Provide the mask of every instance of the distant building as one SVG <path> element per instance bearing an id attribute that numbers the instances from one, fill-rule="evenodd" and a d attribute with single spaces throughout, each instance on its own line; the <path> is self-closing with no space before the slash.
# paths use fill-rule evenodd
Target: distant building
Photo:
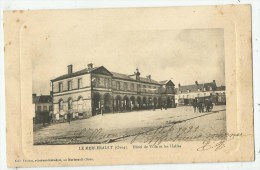
<path id="1" fill-rule="evenodd" d="M 218 86 L 214 92 L 215 100 L 216 105 L 217 104 L 226 104 L 226 87 L 224 86 L 219 86 L 219 88 Z"/>
<path id="2" fill-rule="evenodd" d="M 176 92 L 175 99 L 175 103 L 180 106 L 183 105 L 191 105 L 195 98 L 209 98 L 215 103 L 217 102 L 215 98 L 218 89 L 219 91 L 220 87 L 217 87 L 216 82 L 214 79 L 212 82 L 204 83 L 198 83 L 198 81 L 195 81 L 195 83 L 190 85 L 184 85 L 178 84 L 178 88 L 175 89 L 175 94 Z M 223 88 L 222 89 L 223 93 L 225 90 L 225 88 L 223 92 Z M 225 99 L 225 95 L 221 97 L 224 97 Z M 226 86 L 222 86 L 224 87 Z M 224 100 L 223 98 L 222 100 Z"/>
<path id="3" fill-rule="evenodd" d="M 38 96 L 35 94 L 32 95 L 33 100 L 35 115 L 34 117 L 35 123 L 43 123 L 43 119 L 44 121 L 49 115 L 52 110 L 52 96 L 50 95 L 40 95 Z"/>
<path id="4" fill-rule="evenodd" d="M 162 106 L 173 107 L 175 106 L 174 91 L 174 83 L 170 80 L 159 82 L 152 79 L 150 75 L 143 77 L 140 76 L 141 74 L 137 68 L 136 72 L 128 75 L 109 71 L 104 66 L 94 67 L 92 63 L 90 63 L 87 68 L 81 70 L 73 73 L 73 66 L 69 64 L 67 74 L 63 75 L 51 80 L 52 84 L 53 98 L 53 107 L 56 120 L 63 119 L 67 119 L 68 113 L 72 114 L 74 118 L 83 118 L 92 116 L 100 113 L 117 112 L 146 109 L 157 108 Z"/>

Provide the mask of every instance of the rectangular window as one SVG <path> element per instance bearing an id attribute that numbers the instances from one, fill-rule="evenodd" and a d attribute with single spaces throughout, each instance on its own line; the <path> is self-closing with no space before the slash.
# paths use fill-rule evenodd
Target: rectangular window
<path id="1" fill-rule="evenodd" d="M 82 78 L 81 78 L 79 79 L 78 80 L 78 88 L 82 88 Z"/>
<path id="2" fill-rule="evenodd" d="M 158 93 L 157 88 L 155 85 L 154 88 L 153 93 Z"/>
<path id="3" fill-rule="evenodd" d="M 93 75 L 92 79 L 92 83 L 93 87 L 99 87 L 100 81 L 98 77 L 94 77 Z"/>
<path id="4" fill-rule="evenodd" d="M 137 92 L 141 92 L 141 85 L 139 84 L 137 84 Z"/>
<path id="5" fill-rule="evenodd" d="M 108 87 L 108 83 L 106 78 L 104 78 L 104 87 L 107 88 Z"/>
<path id="6" fill-rule="evenodd" d="M 146 92 L 146 86 L 144 84 L 142 90 L 143 88 L 143 92 Z"/>
<path id="7" fill-rule="evenodd" d="M 100 87 L 104 87 L 104 83 L 105 79 L 103 78 L 99 78 L 99 85 Z"/>
<path id="8" fill-rule="evenodd" d="M 41 106 L 37 106 L 37 111 L 41 111 Z"/>
<path id="9" fill-rule="evenodd" d="M 151 86 L 148 86 L 147 88 L 147 92 L 151 93 L 152 89 L 151 91 Z"/>
<path id="10" fill-rule="evenodd" d="M 134 83 L 131 83 L 131 91 L 134 91 Z"/>
<path id="11" fill-rule="evenodd" d="M 63 83 L 61 81 L 59 84 L 59 92 L 62 92 L 63 90 Z"/>
<path id="12" fill-rule="evenodd" d="M 116 90 L 120 90 L 120 82 L 117 81 L 116 84 Z"/>
<path id="13" fill-rule="evenodd" d="M 99 87 L 100 85 L 100 80 L 97 76 L 96 79 L 95 87 Z"/>
<path id="14" fill-rule="evenodd" d="M 116 89 L 117 89 L 117 87 L 116 83 L 117 85 L 116 81 L 112 81 L 112 85 L 113 87 L 111 88 Z"/>
<path id="15" fill-rule="evenodd" d="M 47 106 L 43 106 L 43 111 L 47 111 Z"/>
<path id="16" fill-rule="evenodd" d="M 68 90 L 72 90 L 72 81 L 68 81 Z"/>
<path id="17" fill-rule="evenodd" d="M 111 86 L 111 79 L 107 79 L 108 81 L 108 88 L 111 88 L 112 84 Z"/>
<path id="18" fill-rule="evenodd" d="M 128 89 L 128 85 L 125 81 L 124 83 L 124 91 L 127 91 Z"/>

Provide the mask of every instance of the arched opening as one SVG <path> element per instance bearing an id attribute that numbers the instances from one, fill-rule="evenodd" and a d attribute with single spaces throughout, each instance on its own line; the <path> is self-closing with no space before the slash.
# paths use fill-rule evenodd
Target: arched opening
<path id="1" fill-rule="evenodd" d="M 77 112 L 78 110 L 78 115 L 76 113 L 76 118 L 78 116 L 79 118 L 83 118 L 83 105 L 84 101 L 83 103 L 83 97 L 81 96 L 78 97 L 78 101 L 77 104 L 78 102 L 78 107 Z"/>
<path id="2" fill-rule="evenodd" d="M 163 104 L 162 101 L 162 97 L 159 97 L 158 100 L 158 108 L 161 108 Z"/>
<path id="3" fill-rule="evenodd" d="M 93 94 L 92 103 L 92 115 L 98 115 L 96 114 L 100 113 L 100 108 L 101 102 L 100 104 L 101 97 L 99 93 L 95 93 Z"/>
<path id="4" fill-rule="evenodd" d="M 117 95 L 115 99 L 114 106 L 114 110 L 117 111 L 121 111 L 121 105 L 122 107 L 121 100 L 121 96 Z"/>
<path id="5" fill-rule="evenodd" d="M 63 99 L 59 99 L 59 104 L 58 102 L 59 106 L 59 114 L 56 114 L 56 119 L 59 120 L 64 120 L 64 113 L 65 115 L 64 108 Z"/>
<path id="6" fill-rule="evenodd" d="M 83 99 L 80 95 L 80 97 L 78 97 L 78 112 L 81 113 L 83 112 Z"/>
<path id="7" fill-rule="evenodd" d="M 109 93 L 105 93 L 107 94 L 104 94 L 104 113 L 107 113 L 111 112 L 112 102 L 111 95 Z"/>
<path id="8" fill-rule="evenodd" d="M 167 97 L 167 107 L 170 108 L 172 107 L 173 99 L 171 97 Z"/>
<path id="9" fill-rule="evenodd" d="M 156 108 L 157 108 L 158 100 L 157 102 L 157 97 L 154 97 L 153 100 L 153 107 Z"/>
<path id="10" fill-rule="evenodd" d="M 135 109 L 135 98 L 136 97 L 132 96 L 130 98 L 130 104 L 131 110 Z"/>
<path id="11" fill-rule="evenodd" d="M 63 109 L 63 99 L 60 99 L 59 102 L 59 111 L 62 111 Z"/>
<path id="12" fill-rule="evenodd" d="M 129 97 L 125 96 L 124 95 L 123 102 L 122 100 L 124 110 L 130 110 L 130 104 Z"/>
<path id="13" fill-rule="evenodd" d="M 70 112 L 73 108 L 73 103 L 72 98 L 69 98 L 68 101 L 68 111 Z"/>
<path id="14" fill-rule="evenodd" d="M 141 109 L 142 105 L 141 101 L 141 97 L 139 95 L 137 98 L 137 108 L 140 109 Z"/>
<path id="15" fill-rule="evenodd" d="M 145 110 L 147 107 L 147 98 L 145 97 L 143 97 L 143 101 L 142 105 Z"/>
<path id="16" fill-rule="evenodd" d="M 153 102 L 152 97 L 149 97 L 148 100 L 148 108 L 151 109 L 153 104 Z"/>
<path id="17" fill-rule="evenodd" d="M 73 102 L 72 98 L 68 98 L 68 102 L 67 105 L 68 107 L 67 118 L 69 122 L 71 121 L 73 112 Z"/>

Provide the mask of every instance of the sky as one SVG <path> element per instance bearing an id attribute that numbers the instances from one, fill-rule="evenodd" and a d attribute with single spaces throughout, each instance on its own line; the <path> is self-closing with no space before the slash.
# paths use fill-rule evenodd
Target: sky
<path id="1" fill-rule="evenodd" d="M 183 85 L 192 84 L 196 81 L 200 83 L 213 82 L 211 81 L 216 80 L 217 85 L 225 85 L 225 71 L 224 48 L 224 30 L 219 28 L 205 29 L 119 29 L 107 29 L 103 27 L 94 27 L 98 29 L 92 29 L 90 24 L 81 24 L 75 21 L 75 24 L 68 24 L 59 20 L 52 19 L 49 23 L 39 22 L 34 25 L 29 25 L 30 30 L 30 37 L 26 41 L 33 59 L 32 63 L 33 73 L 33 93 L 44 94 L 49 94 L 50 88 L 50 80 L 67 73 L 67 65 L 73 64 L 73 72 L 86 68 L 88 63 L 92 63 L 96 66 L 103 66 L 110 71 L 128 74 L 133 74 L 135 70 L 138 66 L 140 72 L 143 77 L 151 75 L 152 79 L 159 81 L 171 79 L 177 87 L 179 83 Z M 41 29 L 33 29 L 39 27 L 40 25 Z"/>

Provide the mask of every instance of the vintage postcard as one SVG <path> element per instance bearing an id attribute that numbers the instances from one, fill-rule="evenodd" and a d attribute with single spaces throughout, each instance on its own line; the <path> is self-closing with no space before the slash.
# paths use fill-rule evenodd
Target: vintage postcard
<path id="1" fill-rule="evenodd" d="M 167 7 L 151 8 L 80 9 L 74 10 L 46 10 L 4 11 L 4 44 L 6 85 L 7 149 L 8 167 L 66 166 L 177 163 L 254 161 L 253 102 L 252 79 L 251 20 L 251 5 L 226 5 L 219 6 Z"/>

